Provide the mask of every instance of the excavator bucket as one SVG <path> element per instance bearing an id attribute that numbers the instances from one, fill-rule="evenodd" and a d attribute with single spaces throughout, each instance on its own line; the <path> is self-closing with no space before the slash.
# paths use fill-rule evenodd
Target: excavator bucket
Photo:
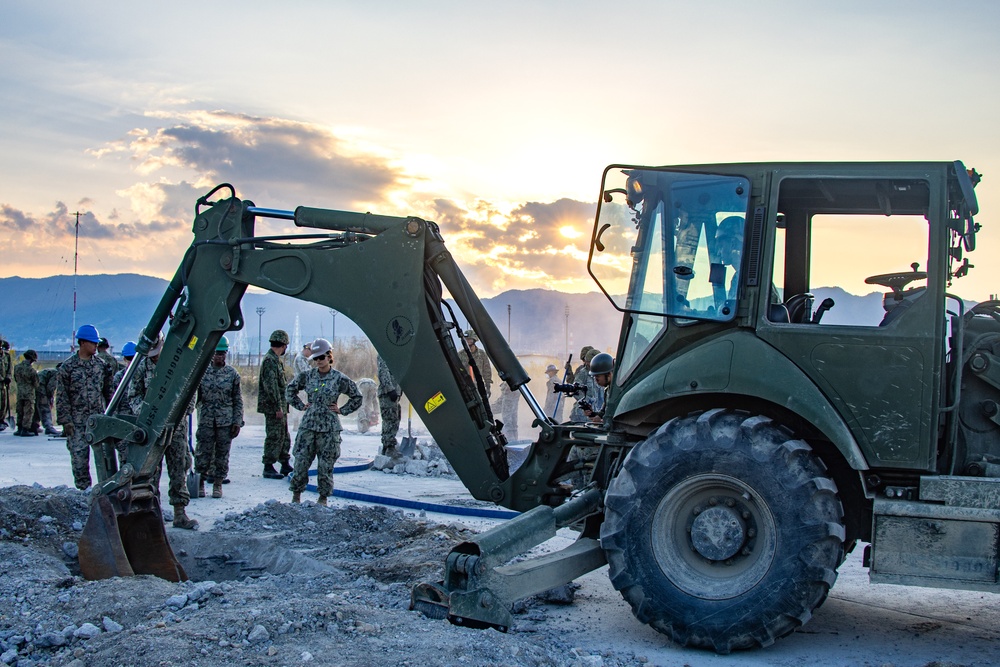
<path id="1" fill-rule="evenodd" d="M 176 558 L 167 539 L 159 503 L 154 496 L 141 503 L 123 502 L 113 497 L 98 494 L 92 502 L 90 514 L 78 544 L 81 573 L 89 581 L 119 576 L 123 577 L 139 574 L 151 574 L 166 580 L 176 582 L 188 580 L 186 573 Z"/>

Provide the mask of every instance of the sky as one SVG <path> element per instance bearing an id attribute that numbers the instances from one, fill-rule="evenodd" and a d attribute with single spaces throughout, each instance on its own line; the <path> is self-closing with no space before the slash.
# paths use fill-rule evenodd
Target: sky
<path id="1" fill-rule="evenodd" d="M 637 0 L 624 4 L 583 1 L 263 2 L 28 2 L 5 0 L 0 10 L 0 276 L 40 277 L 74 272 L 74 226 L 80 214 L 78 273 L 137 273 L 170 278 L 189 242 L 195 200 L 225 181 L 261 207 L 291 209 L 299 205 L 421 217 L 439 222 L 447 243 L 477 290 L 486 297 L 508 289 L 542 287 L 574 292 L 595 290 L 585 265 L 602 172 L 607 164 L 671 164 L 783 160 L 961 160 L 981 173 L 979 251 L 969 258 L 976 267 L 952 289 L 969 300 L 1000 292 L 1000 267 L 987 262 L 1000 243 L 1000 2 L 710 0 L 691 2 Z M 262 233 L 288 232 L 288 222 L 258 223 Z M 872 266 L 869 275 L 909 269 L 906 263 Z"/>

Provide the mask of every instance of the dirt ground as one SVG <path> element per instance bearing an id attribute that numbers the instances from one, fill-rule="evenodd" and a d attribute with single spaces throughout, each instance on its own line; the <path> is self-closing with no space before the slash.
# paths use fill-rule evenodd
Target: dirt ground
<path id="1" fill-rule="evenodd" d="M 260 428 L 249 424 L 234 445 L 231 478 L 223 499 L 193 500 L 188 512 L 203 524 L 198 532 L 167 528 L 167 536 L 192 581 L 172 583 L 148 576 L 88 582 L 80 577 L 75 545 L 88 513 L 88 495 L 62 485 L 69 482 L 69 459 L 63 441 L 0 434 L 0 601 L 0 663 L 25 667 L 39 665 L 420 665 L 602 666 L 637 665 L 814 665 L 931 666 L 996 664 L 995 649 L 1000 633 L 1000 613 L 991 594 L 870 585 L 858 551 L 848 559 L 828 600 L 802 629 L 768 649 L 723 656 L 679 648 L 635 620 L 602 569 L 578 579 L 575 598 L 569 605 L 535 599 L 519 606 L 509 633 L 459 627 L 408 609 L 412 584 L 440 579 L 444 557 L 457 542 L 499 521 L 335 499 L 328 509 L 312 502 L 290 505 L 287 483 L 260 477 Z M 337 488 L 468 508 L 479 507 L 454 477 L 383 473 L 370 470 L 335 477 Z M 378 437 L 347 432 L 342 463 L 349 464 L 373 456 Z M 573 536 L 561 531 L 555 542 L 568 542 Z"/>

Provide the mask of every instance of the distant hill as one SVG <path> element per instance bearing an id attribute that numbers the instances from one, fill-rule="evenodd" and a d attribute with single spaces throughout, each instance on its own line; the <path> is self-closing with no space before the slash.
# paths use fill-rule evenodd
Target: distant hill
<path id="1" fill-rule="evenodd" d="M 502 332 L 508 333 L 508 304 L 511 345 L 519 355 L 538 355 L 561 360 L 569 350 L 577 360 L 580 347 L 588 344 L 614 353 L 622 318 L 601 293 L 570 294 L 544 289 L 511 290 L 482 301 Z M 74 278 L 68 275 L 38 279 L 0 278 L 0 331 L 19 352 L 28 348 L 55 353 L 69 352 L 73 325 Z M 168 284 L 163 279 L 134 274 L 80 276 L 76 279 L 77 325 L 94 324 L 118 352 L 126 340 L 135 340 L 156 306 Z M 242 305 L 246 320 L 245 330 L 230 335 L 231 344 L 237 353 L 256 355 L 258 348 L 258 324 L 265 338 L 259 346 L 266 351 L 266 337 L 274 328 L 286 328 L 294 339 L 298 319 L 298 342 L 322 336 L 329 338 L 335 321 L 337 338 L 363 337 L 361 330 L 342 313 L 333 318 L 326 307 L 271 293 L 247 293 Z M 835 287 L 815 288 L 816 305 L 829 296 L 837 303 L 822 319 L 828 324 L 877 323 L 882 317 L 881 292 L 858 297 Z M 266 309 L 258 323 L 256 307 Z"/>
<path id="2" fill-rule="evenodd" d="M 613 352 L 622 318 L 601 293 L 568 294 L 542 289 L 508 291 L 482 301 L 504 334 L 508 331 L 508 304 L 510 308 L 509 328 L 512 346 L 518 354 L 539 354 L 557 358 L 564 357 L 568 341 L 575 360 L 580 347 L 587 343 Z M 1 278 L 0 332 L 19 351 L 29 348 L 55 353 L 68 352 L 73 329 L 74 276 L 54 276 L 40 279 Z M 79 276 L 76 280 L 76 325 L 92 324 L 110 341 L 117 353 L 127 340 L 134 340 L 153 312 L 168 284 L 166 280 L 134 274 Z M 330 336 L 335 321 L 337 338 L 363 337 L 361 330 L 344 315 L 331 316 L 326 307 L 275 294 L 248 292 L 241 303 L 247 323 L 244 330 L 230 335 L 231 344 L 239 352 L 255 355 L 258 349 L 258 325 L 265 339 L 260 346 L 267 351 L 266 337 L 273 329 L 284 328 L 294 337 L 297 318 L 299 341 Z M 259 307 L 266 309 L 259 321 L 255 311 Z M 569 313 L 567 333 L 566 307 Z"/>

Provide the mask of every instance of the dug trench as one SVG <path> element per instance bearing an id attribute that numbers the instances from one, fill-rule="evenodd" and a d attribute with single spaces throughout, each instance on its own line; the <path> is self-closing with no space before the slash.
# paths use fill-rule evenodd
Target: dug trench
<path id="1" fill-rule="evenodd" d="M 348 665 L 394 664 L 409 665 L 635 665 L 643 660 L 630 653 L 583 651 L 566 643 L 558 625 L 546 623 L 551 602 L 535 598 L 518 604 L 515 625 L 509 633 L 464 628 L 408 610 L 413 583 L 439 580 L 445 556 L 453 546 L 474 533 L 461 523 L 440 523 L 376 505 L 348 505 L 326 508 L 307 501 L 300 506 L 271 500 L 245 511 L 230 513 L 206 531 L 166 530 L 173 549 L 191 579 L 177 584 L 147 575 L 88 582 L 80 576 L 75 544 L 87 519 L 89 495 L 72 489 L 18 486 L 0 488 L 0 598 L 11 602 L 0 606 L 0 663 L 22 665 L 281 665 L 306 663 Z M 569 604 L 573 598 L 564 594 L 552 599 Z"/>

